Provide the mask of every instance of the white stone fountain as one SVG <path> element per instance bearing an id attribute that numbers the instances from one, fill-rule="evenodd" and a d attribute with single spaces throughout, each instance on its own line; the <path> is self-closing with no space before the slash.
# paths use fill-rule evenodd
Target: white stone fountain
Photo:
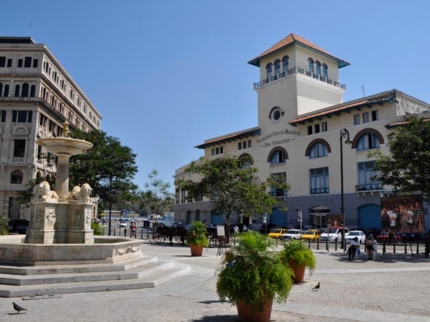
<path id="1" fill-rule="evenodd" d="M 0 264 L 35 265 L 105 263 L 113 263 L 141 257 L 141 250 L 142 240 L 117 237 L 95 237 L 91 228 L 91 223 L 97 212 L 97 201 L 90 196 L 92 189 L 87 183 L 75 187 L 69 193 L 69 158 L 73 155 L 82 154 L 94 145 L 87 141 L 70 138 L 67 120 L 63 125 L 63 137 L 38 139 L 37 143 L 46 147 L 47 151 L 57 155 L 58 159 L 55 186 L 55 191 L 51 191 L 49 183 L 45 181 L 35 186 L 33 190 L 33 196 L 30 203 L 31 211 L 30 226 L 24 239 L 20 236 L 5 236 L 0 239 Z"/>

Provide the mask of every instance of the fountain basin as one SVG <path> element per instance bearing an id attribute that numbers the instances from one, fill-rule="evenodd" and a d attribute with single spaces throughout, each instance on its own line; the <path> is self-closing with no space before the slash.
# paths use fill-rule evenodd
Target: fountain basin
<path id="1" fill-rule="evenodd" d="M 87 141 L 69 138 L 61 137 L 54 138 L 49 138 L 37 139 L 37 143 L 47 147 L 48 151 L 53 153 L 56 155 L 68 155 L 70 156 L 80 154 L 93 147 L 93 144 Z"/>
<path id="2" fill-rule="evenodd" d="M 98 264 L 113 263 L 119 263 L 133 259 L 143 258 L 142 247 L 143 241 L 124 237 L 106 236 L 94 236 L 94 244 L 38 244 L 24 243 L 25 235 L 9 235 L 0 237 L 0 265 L 31 266 L 64 265 Z"/>

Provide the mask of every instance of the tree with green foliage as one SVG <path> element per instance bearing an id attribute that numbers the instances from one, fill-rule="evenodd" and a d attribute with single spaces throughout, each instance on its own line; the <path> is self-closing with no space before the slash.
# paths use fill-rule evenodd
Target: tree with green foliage
<path id="1" fill-rule="evenodd" d="M 172 211 L 174 199 L 174 194 L 169 191 L 170 187 L 170 183 L 164 181 L 158 177 L 158 171 L 154 169 L 147 175 L 150 182 L 146 182 L 144 185 L 145 190 L 140 193 L 141 208 L 147 208 L 151 214 L 161 215 L 165 212 L 169 212 Z"/>
<path id="2" fill-rule="evenodd" d="M 430 119 L 426 119 L 415 116 L 411 116 L 406 119 L 405 123 L 395 128 L 388 136 L 388 141 L 387 145 L 390 153 L 389 155 L 384 155 L 379 151 L 369 153 L 367 157 L 377 157 L 375 169 L 380 174 L 374 178 L 383 184 L 393 186 L 394 191 L 405 193 L 411 193 L 420 190 L 427 201 L 430 195 Z"/>
<path id="3" fill-rule="evenodd" d="M 245 156 L 241 157 L 225 155 L 225 156 L 213 159 L 202 158 L 197 161 L 193 161 L 184 171 L 185 174 L 194 174 L 199 176 L 200 180 L 184 179 L 177 178 L 176 185 L 182 190 L 187 192 L 187 200 L 191 201 L 204 196 L 211 200 L 214 210 L 218 213 L 223 214 L 226 218 L 227 225 L 230 225 L 230 217 L 232 213 L 242 214 L 246 217 L 250 217 L 254 214 L 262 215 L 266 212 L 271 215 L 273 208 L 278 207 L 284 209 L 288 208 L 286 203 L 280 204 L 276 197 L 270 195 L 266 190 L 269 188 L 281 189 L 287 191 L 291 187 L 280 177 L 274 176 L 262 181 L 257 177 L 258 169 L 254 165 L 254 159 L 250 156 Z"/>
<path id="4" fill-rule="evenodd" d="M 8 226 L 9 219 L 1 215 L 0 216 L 0 235 L 7 235 L 9 233 Z"/>
<path id="5" fill-rule="evenodd" d="M 122 145 L 119 139 L 108 135 L 102 131 L 95 130 L 90 132 L 76 131 L 72 133 L 72 137 L 78 139 L 85 140 L 93 143 L 93 147 L 84 154 L 72 156 L 70 160 L 69 180 L 71 186 L 87 183 L 93 188 L 93 194 L 100 198 L 99 204 L 101 211 L 107 204 L 109 208 L 109 217 L 111 216 L 112 204 L 116 204 L 120 200 L 131 200 L 136 196 L 137 186 L 133 182 L 134 177 L 138 169 L 135 163 L 136 154 L 133 153 L 131 148 Z M 109 220 L 109 236 L 111 227 Z"/>

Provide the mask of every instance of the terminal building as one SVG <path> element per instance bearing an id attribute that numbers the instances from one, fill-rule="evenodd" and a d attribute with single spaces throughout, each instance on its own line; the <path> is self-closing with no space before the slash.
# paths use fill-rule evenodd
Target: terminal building
<path id="1" fill-rule="evenodd" d="M 299 214 L 303 215 L 302 224 L 325 228 L 330 214 L 344 214 L 344 222 L 347 227 L 371 228 L 381 226 L 381 200 L 391 194 L 392 188 L 370 179 L 376 174 L 374 169 L 375 159 L 368 158 L 368 152 L 378 150 L 387 155 L 387 136 L 398 122 L 404 119 L 405 115 L 426 113 L 430 116 L 430 105 L 396 89 L 388 89 L 383 92 L 346 102 L 342 99 L 347 86 L 340 82 L 340 71 L 351 64 L 345 60 L 337 57 L 309 41 L 292 33 L 247 63 L 260 69 L 260 79 L 253 86 L 258 95 L 258 126 L 208 139 L 195 147 L 203 150 L 206 158 L 216 158 L 226 154 L 240 156 L 246 154 L 251 155 L 259 171 L 258 175 L 263 180 L 275 174 L 282 176 L 291 186 L 290 191 L 267 191 L 289 206 L 285 212 L 275 207 L 267 222 L 281 226 L 290 227 L 298 225 Z M 189 203 L 186 199 L 186 192 L 176 188 L 175 221 L 190 223 L 195 220 L 204 220 L 208 223 L 222 224 L 225 217 L 214 212 L 210 200 L 203 198 Z M 244 218 L 239 214 L 232 214 L 231 223 L 242 222 L 257 229 L 262 222 L 262 214 L 256 214 L 251 218 Z M 175 178 L 184 178 L 183 172 L 187 164 L 175 171 Z M 424 215 L 429 223 L 427 205 L 424 204 Z"/>
<path id="2" fill-rule="evenodd" d="M 78 129 L 85 131 L 100 129 L 102 117 L 100 113 L 51 52 L 45 44 L 37 43 L 30 37 L 0 37 L 0 214 L 13 219 L 29 219 L 29 212 L 27 208 L 19 204 L 16 197 L 17 192 L 24 189 L 27 182 L 37 177 L 55 176 L 56 170 L 56 158 L 35 142 L 39 138 L 62 136 L 62 124 L 67 121 L 71 130 Z"/>

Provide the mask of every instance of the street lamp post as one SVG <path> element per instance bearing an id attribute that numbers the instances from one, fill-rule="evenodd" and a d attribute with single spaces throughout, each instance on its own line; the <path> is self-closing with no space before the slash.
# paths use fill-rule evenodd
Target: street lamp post
<path id="1" fill-rule="evenodd" d="M 345 224 L 344 203 L 344 188 L 343 169 L 343 140 L 341 139 L 345 138 L 345 139 L 344 143 L 348 144 L 352 144 L 352 142 L 350 139 L 349 131 L 345 128 L 342 128 L 340 132 L 340 164 L 341 186 L 341 212 L 344 217 L 344 226 L 345 228 Z M 343 229 L 342 232 L 342 237 L 341 248 L 345 250 L 346 247 L 345 242 L 345 229 Z"/>
<path id="2" fill-rule="evenodd" d="M 297 211 L 298 220 L 300 227 L 300 233 L 302 230 L 302 219 L 303 221 L 302 211 L 298 209 L 295 209 L 295 211 Z"/>

